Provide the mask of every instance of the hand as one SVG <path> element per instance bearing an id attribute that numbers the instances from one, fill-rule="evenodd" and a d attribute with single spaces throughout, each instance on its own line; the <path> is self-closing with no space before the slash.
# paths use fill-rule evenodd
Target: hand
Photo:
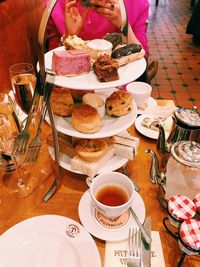
<path id="1" fill-rule="evenodd" d="M 82 14 L 82 16 L 79 12 L 76 3 L 78 1 L 74 0 L 69 0 L 66 2 L 65 9 L 65 22 L 66 34 L 69 35 L 79 35 L 82 29 L 84 22 L 89 10 L 89 8 L 85 8 Z"/>
<path id="2" fill-rule="evenodd" d="M 121 28 L 122 23 L 122 19 L 121 12 L 119 4 L 117 0 L 91 0 L 91 3 L 95 5 L 96 6 L 92 9 L 96 12 L 104 17 L 118 30 L 122 29 Z"/>

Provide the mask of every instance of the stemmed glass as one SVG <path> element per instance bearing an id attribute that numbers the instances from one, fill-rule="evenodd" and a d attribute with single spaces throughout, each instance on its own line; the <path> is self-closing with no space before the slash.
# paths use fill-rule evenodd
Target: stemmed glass
<path id="1" fill-rule="evenodd" d="M 19 106 L 22 110 L 24 112 L 27 114 L 30 112 L 32 104 L 34 93 L 35 92 L 36 78 L 35 71 L 33 65 L 29 63 L 17 63 L 19 64 L 12 65 L 9 69 L 11 82 L 12 84 L 12 88 L 15 99 L 15 100 Z"/>
<path id="2" fill-rule="evenodd" d="M 24 156 L 20 155 L 12 155 L 12 152 L 14 141 L 20 130 L 20 125 L 17 119 L 12 102 L 10 100 L 8 95 L 0 93 L 0 170 L 2 173 L 2 180 L 4 185 L 7 189 L 10 194 L 14 194 L 21 198 L 25 197 L 34 191 L 36 187 L 34 183 L 35 182 L 31 174 L 30 168 L 23 166 Z"/>

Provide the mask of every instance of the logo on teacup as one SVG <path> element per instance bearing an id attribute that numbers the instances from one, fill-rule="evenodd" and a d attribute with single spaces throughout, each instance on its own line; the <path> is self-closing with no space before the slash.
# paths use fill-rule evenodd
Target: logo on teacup
<path id="1" fill-rule="evenodd" d="M 117 217 L 113 218 L 109 218 L 107 217 L 98 210 L 95 207 L 94 212 L 94 216 L 98 223 L 102 226 L 109 229 L 118 229 L 126 225 L 128 221 L 129 221 L 130 215 L 129 211 L 124 212 L 123 214 Z"/>
<path id="2" fill-rule="evenodd" d="M 69 224 L 66 230 L 66 233 L 69 237 L 74 238 L 80 233 L 80 231 L 78 227 L 79 226 L 77 226 L 74 224 Z"/>

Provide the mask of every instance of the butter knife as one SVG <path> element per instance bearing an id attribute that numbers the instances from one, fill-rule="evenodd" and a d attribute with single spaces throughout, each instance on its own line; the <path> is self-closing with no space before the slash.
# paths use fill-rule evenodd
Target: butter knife
<path id="1" fill-rule="evenodd" d="M 145 267 L 150 267 L 151 265 L 151 244 L 147 244 L 145 240 L 144 241 L 144 237 L 141 233 L 141 240 L 142 238 L 141 247 L 141 256 L 142 266 Z M 151 218 L 149 217 L 147 217 L 143 225 L 143 226 L 145 230 L 149 237 L 150 236 L 151 238 Z"/>

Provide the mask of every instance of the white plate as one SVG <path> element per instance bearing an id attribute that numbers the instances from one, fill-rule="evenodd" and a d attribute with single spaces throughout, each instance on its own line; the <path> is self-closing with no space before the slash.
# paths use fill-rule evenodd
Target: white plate
<path id="1" fill-rule="evenodd" d="M 42 215 L 25 220 L 17 224 L 0 236 L 0 249 L 1 253 L 0 260 L 0 266 L 9 267 L 31 267 L 35 266 L 40 267 L 64 267 L 68 266 L 75 267 L 101 267 L 101 262 L 98 250 L 94 241 L 88 232 L 80 224 L 73 220 L 62 216 L 54 215 Z"/>
<path id="2" fill-rule="evenodd" d="M 59 131 L 65 134 L 73 137 L 82 138 L 90 138 L 88 139 L 96 138 L 100 138 L 112 136 L 116 134 L 125 130 L 133 124 L 137 116 L 137 108 L 134 101 L 133 102 L 133 107 L 131 111 L 127 114 L 123 116 L 117 117 L 113 117 L 105 115 L 103 118 L 103 124 L 99 131 L 95 133 L 91 134 L 86 134 L 79 132 L 73 128 L 73 127 L 70 121 L 72 117 L 63 117 L 55 115 L 54 117 L 56 128 Z M 45 119 L 50 125 L 50 120 L 48 114 L 47 114 L 45 118 Z"/>
<path id="3" fill-rule="evenodd" d="M 124 165 L 128 162 L 128 159 L 119 157 L 115 155 L 105 163 L 105 164 L 98 173 L 98 174 L 102 172 L 107 172 L 116 170 Z M 72 170 L 71 167 L 71 158 L 66 155 L 62 153 L 60 153 L 60 156 L 59 165 L 63 168 L 74 173 L 82 174 L 82 173 L 76 170 Z M 49 152 L 51 157 L 54 159 L 54 149 L 50 147 L 48 147 Z"/>
<path id="4" fill-rule="evenodd" d="M 153 130 L 142 125 L 142 122 L 145 117 L 147 117 L 152 118 L 156 116 L 154 115 L 147 114 L 143 114 L 138 117 L 137 118 L 135 122 L 135 127 L 139 133 L 140 132 L 143 135 L 150 138 L 154 139 L 158 139 L 159 133 L 159 131 Z M 167 139 L 170 133 L 170 132 L 165 131 L 166 139 Z M 173 123 L 173 119 L 171 117 L 171 123 Z"/>
<path id="5" fill-rule="evenodd" d="M 157 103 L 155 99 L 151 97 L 150 96 L 147 100 L 146 104 L 147 104 L 145 109 L 142 109 L 138 108 L 138 114 L 142 114 L 148 110 L 150 108 L 158 106 L 157 105 Z"/>
<path id="6" fill-rule="evenodd" d="M 146 60 L 143 58 L 120 67 L 118 71 L 120 79 L 115 81 L 105 82 L 99 82 L 94 72 L 90 71 L 89 73 L 71 77 L 60 76 L 56 75 L 54 80 L 54 84 L 58 86 L 61 86 L 73 89 L 104 89 L 112 87 L 120 86 L 135 80 L 142 75 L 146 68 Z M 55 49 L 50 51 L 45 54 L 45 67 L 49 69 L 52 69 L 52 55 L 54 50 L 65 50 L 65 48 L 63 47 L 59 47 Z"/>
<path id="7" fill-rule="evenodd" d="M 94 236 L 100 239 L 107 241 L 116 241 L 123 240 L 127 239 L 130 226 L 131 227 L 138 227 L 135 221 L 131 215 L 130 218 L 126 225 L 124 227 L 116 229 L 109 229 L 105 228 L 99 224 L 93 216 L 93 212 L 94 208 L 91 198 L 89 190 L 89 188 L 83 195 L 79 203 L 78 211 L 81 222 L 87 231 L 91 233 Z M 135 191 L 134 199 L 132 203 L 132 207 L 135 212 L 137 215 L 141 223 L 143 223 L 145 218 L 145 206 L 143 200 L 139 194 Z"/>

